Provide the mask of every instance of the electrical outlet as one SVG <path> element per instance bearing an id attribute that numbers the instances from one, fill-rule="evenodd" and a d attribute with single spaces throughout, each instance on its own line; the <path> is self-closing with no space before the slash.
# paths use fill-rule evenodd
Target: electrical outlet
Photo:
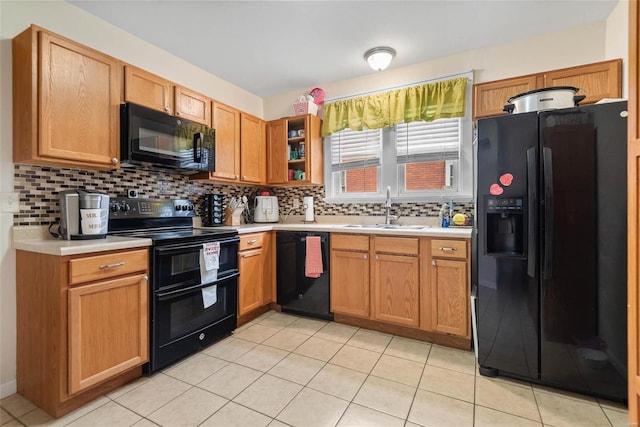
<path id="1" fill-rule="evenodd" d="M 299 208 L 300 207 L 300 203 L 299 199 L 295 198 L 293 200 L 293 206 L 291 206 L 295 209 Z"/>
<path id="2" fill-rule="evenodd" d="M 0 212 L 7 213 L 15 213 L 19 212 L 19 194 L 14 192 L 8 192 L 4 193 L 0 193 Z"/>

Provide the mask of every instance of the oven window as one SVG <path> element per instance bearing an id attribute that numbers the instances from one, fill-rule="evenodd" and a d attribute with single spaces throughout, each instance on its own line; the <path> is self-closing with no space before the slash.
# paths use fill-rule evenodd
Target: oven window
<path id="1" fill-rule="evenodd" d="M 172 298 L 159 298 L 156 302 L 157 327 L 155 333 L 158 339 L 157 343 L 159 347 L 166 345 L 199 330 L 212 325 L 230 316 L 236 316 L 236 286 L 237 278 L 219 282 L 217 286 L 216 303 L 206 308 L 203 303 L 202 289 L 197 289 L 192 292 Z"/>
<path id="2" fill-rule="evenodd" d="M 195 270 L 199 270 L 199 252 L 193 252 L 177 255 L 171 256 L 171 274 L 172 276 L 190 272 Z"/>

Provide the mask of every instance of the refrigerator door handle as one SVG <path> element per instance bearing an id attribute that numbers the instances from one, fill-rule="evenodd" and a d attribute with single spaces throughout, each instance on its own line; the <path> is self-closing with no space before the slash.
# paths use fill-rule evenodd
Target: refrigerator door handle
<path id="1" fill-rule="evenodd" d="M 544 250 L 543 265 L 542 269 L 543 273 L 543 279 L 548 280 L 552 278 L 553 243 L 553 235 L 554 231 L 553 226 L 553 184 L 552 161 L 552 150 L 547 147 L 543 147 L 543 154 L 544 200 Z"/>
<path id="2" fill-rule="evenodd" d="M 538 202 L 536 173 L 537 169 L 536 152 L 536 148 L 529 148 L 526 153 L 527 175 L 527 265 L 527 274 L 532 278 L 536 278 L 537 255 L 537 227 L 538 219 L 537 210 Z"/>

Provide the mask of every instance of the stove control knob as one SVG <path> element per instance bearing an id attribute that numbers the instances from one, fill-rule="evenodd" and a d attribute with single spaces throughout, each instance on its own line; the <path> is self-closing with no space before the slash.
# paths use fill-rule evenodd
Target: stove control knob
<path id="1" fill-rule="evenodd" d="M 111 211 L 115 213 L 116 211 L 117 213 L 119 209 L 117 204 L 111 204 L 110 209 Z"/>
<path id="2" fill-rule="evenodd" d="M 120 206 L 120 211 L 125 212 L 127 212 L 131 210 L 131 206 L 125 203 Z"/>

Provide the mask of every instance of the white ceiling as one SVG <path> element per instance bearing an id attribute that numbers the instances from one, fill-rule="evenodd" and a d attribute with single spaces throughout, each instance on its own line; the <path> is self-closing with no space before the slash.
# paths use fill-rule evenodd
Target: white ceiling
<path id="1" fill-rule="evenodd" d="M 82 0 L 68 0 L 73 4 L 121 28 L 134 35 L 261 97 L 320 86 L 325 83 L 361 76 L 372 72 L 363 58 L 364 51 L 376 46 L 391 46 L 398 52 L 390 68 L 401 67 L 465 51 L 533 36 L 587 23 L 606 20 L 618 0 L 516 0 L 504 1 L 482 0 L 458 1 L 448 0 L 410 1 L 272 1 Z"/>

